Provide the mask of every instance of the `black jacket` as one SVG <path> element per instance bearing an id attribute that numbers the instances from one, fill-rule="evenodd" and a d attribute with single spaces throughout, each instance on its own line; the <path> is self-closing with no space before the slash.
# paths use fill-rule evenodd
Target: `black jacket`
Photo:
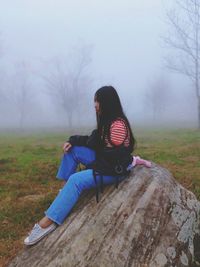
<path id="1" fill-rule="evenodd" d="M 93 130 L 90 136 L 85 136 L 75 135 L 70 137 L 68 142 L 70 142 L 72 146 L 85 146 L 92 149 L 96 151 L 96 160 L 91 164 L 86 166 L 87 169 L 93 169 L 93 175 L 96 186 L 96 198 L 97 204 L 99 201 L 99 184 L 96 176 L 100 174 L 100 189 L 103 194 L 103 175 L 111 175 L 116 177 L 116 181 L 115 185 L 118 189 L 119 180 L 119 176 L 124 176 L 128 175 L 130 171 L 126 171 L 128 166 L 132 161 L 131 148 L 123 146 L 125 145 L 123 144 L 119 146 L 107 147 L 104 141 L 100 137 L 97 130 Z"/>
<path id="2" fill-rule="evenodd" d="M 85 146 L 94 150 L 95 150 L 96 154 L 96 160 L 90 165 L 89 165 L 85 167 L 90 168 L 103 175 L 107 175 L 120 176 L 125 175 L 129 173 L 127 170 L 128 165 L 132 162 L 131 149 L 124 146 L 123 144 L 119 146 L 107 147 L 106 146 L 106 145 L 101 139 L 99 135 L 97 130 L 93 130 L 90 136 L 86 136 L 76 135 L 70 137 L 69 140 L 72 146 Z"/>

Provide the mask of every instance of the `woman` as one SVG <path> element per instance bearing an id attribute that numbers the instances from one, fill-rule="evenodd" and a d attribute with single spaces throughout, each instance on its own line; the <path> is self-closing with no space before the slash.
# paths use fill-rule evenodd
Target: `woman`
<path id="1" fill-rule="evenodd" d="M 130 125 L 123 111 L 118 94 L 112 86 L 105 86 L 96 91 L 94 99 L 96 112 L 97 125 L 97 129 L 93 131 L 90 136 L 70 136 L 69 141 L 63 144 L 64 155 L 56 178 L 67 181 L 64 186 L 48 209 L 45 213 L 45 217 L 42 218 L 39 223 L 34 226 L 30 234 L 24 241 L 25 245 L 32 245 L 36 243 L 49 233 L 53 231 L 58 225 L 61 225 L 75 204 L 83 190 L 96 187 L 97 191 L 96 198 L 98 203 L 98 197 L 99 185 L 103 193 L 103 185 L 116 183 L 118 187 L 118 183 L 125 179 L 131 168 L 138 164 L 143 164 L 150 168 L 151 163 L 138 157 L 134 157 L 130 154 L 133 152 L 135 141 Z M 76 172 L 77 167 L 80 162 L 86 166 L 86 170 Z"/>

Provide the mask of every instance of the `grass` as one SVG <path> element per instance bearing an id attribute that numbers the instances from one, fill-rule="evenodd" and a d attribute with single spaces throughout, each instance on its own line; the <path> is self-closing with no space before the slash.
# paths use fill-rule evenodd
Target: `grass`
<path id="1" fill-rule="evenodd" d="M 35 133 L 31 135 L 10 133 L 8 134 L 2 133 L 0 136 L 0 223 L 1 227 L 0 236 L 0 266 L 6 266 L 10 260 L 23 246 L 23 240 L 28 231 L 32 228 L 34 222 L 38 221 L 43 215 L 44 210 L 47 208 L 54 198 L 61 186 L 60 182 L 55 179 L 56 172 L 60 161 L 62 143 L 67 137 L 65 133 L 61 133 L 43 134 Z M 134 132 L 138 143 L 134 154 L 139 154 L 140 156 L 153 161 L 169 169 L 177 180 L 184 186 L 195 193 L 198 199 L 200 199 L 200 131 L 190 129 L 182 130 L 159 130 L 141 129 Z"/>

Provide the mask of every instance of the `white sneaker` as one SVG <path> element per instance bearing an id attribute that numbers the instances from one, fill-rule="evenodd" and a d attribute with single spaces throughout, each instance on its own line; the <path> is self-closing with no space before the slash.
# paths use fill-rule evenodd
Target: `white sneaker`
<path id="1" fill-rule="evenodd" d="M 35 224 L 31 232 L 28 237 L 25 238 L 24 243 L 26 245 L 31 245 L 35 244 L 39 241 L 49 233 L 53 231 L 58 226 L 54 223 L 52 223 L 49 227 L 45 228 L 42 228 L 39 224 Z"/>

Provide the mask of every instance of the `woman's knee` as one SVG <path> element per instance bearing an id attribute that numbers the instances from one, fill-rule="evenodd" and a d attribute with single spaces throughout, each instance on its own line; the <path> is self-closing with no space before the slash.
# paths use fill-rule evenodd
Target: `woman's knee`
<path id="1" fill-rule="evenodd" d="M 85 164 L 85 165 L 89 164 L 95 160 L 96 154 L 95 156 L 95 151 L 87 147 L 81 146 L 73 146 L 70 151 L 71 151 L 73 157 L 76 162 Z"/>

